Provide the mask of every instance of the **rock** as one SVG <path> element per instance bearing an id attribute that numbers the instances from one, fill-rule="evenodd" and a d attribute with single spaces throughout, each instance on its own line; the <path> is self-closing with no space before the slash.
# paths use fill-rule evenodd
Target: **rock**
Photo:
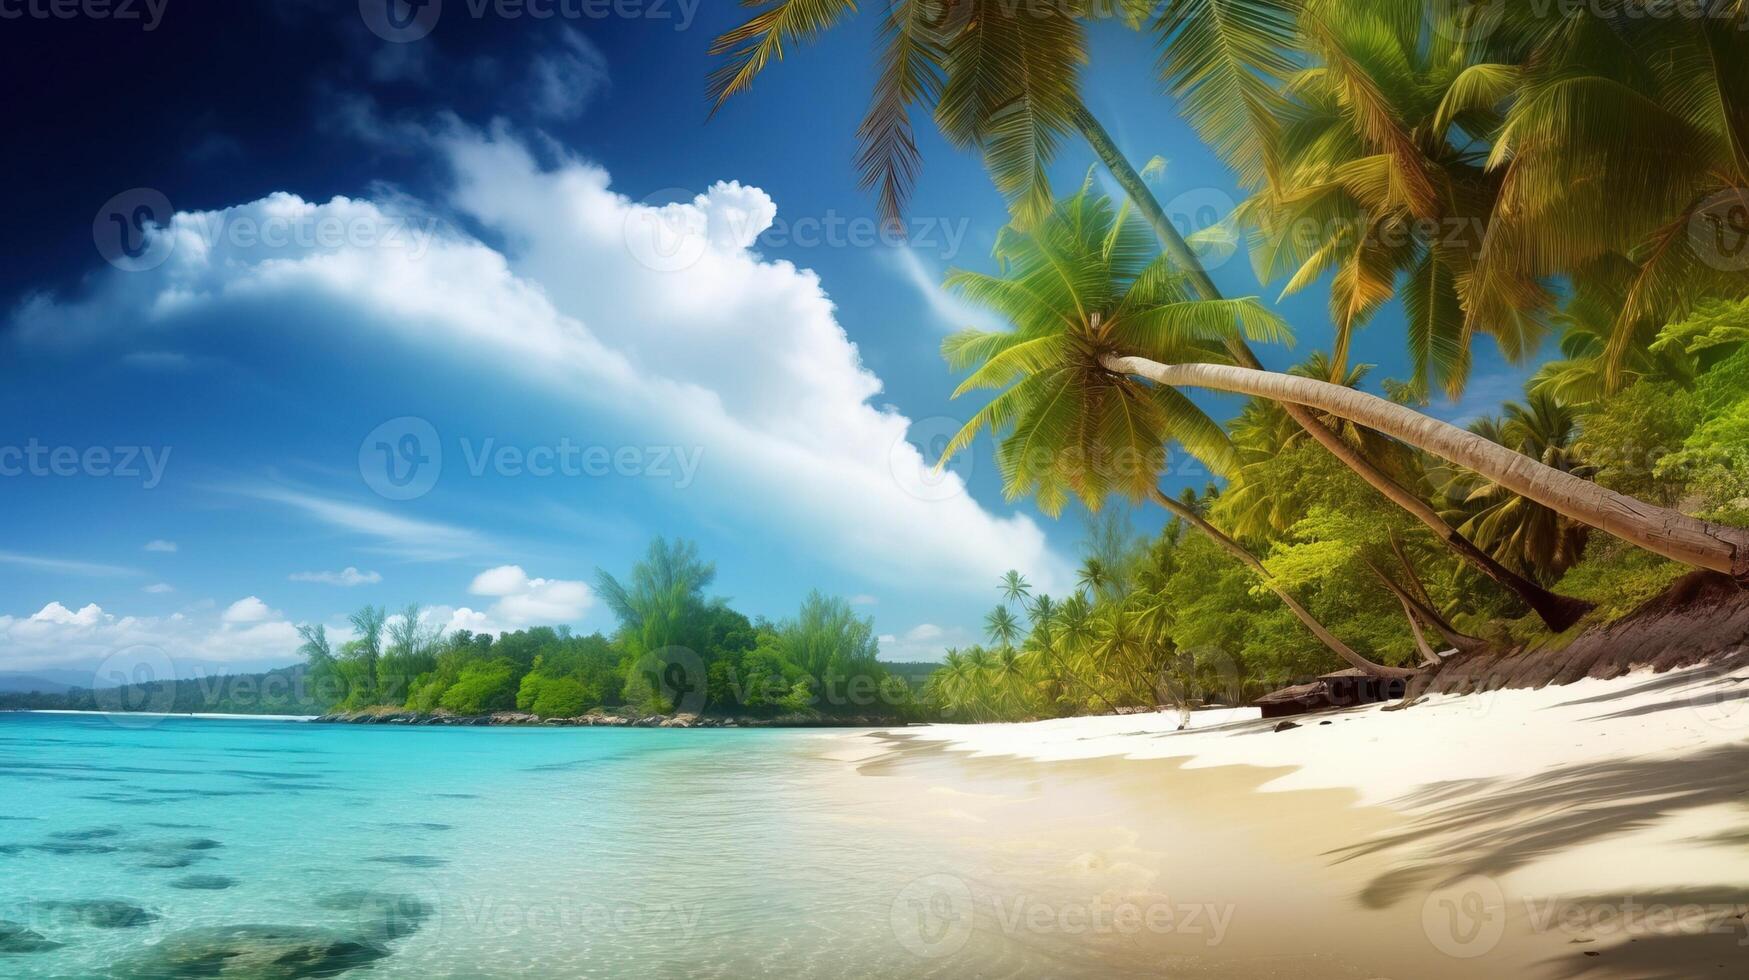
<path id="1" fill-rule="evenodd" d="M 207 891 L 214 890 L 225 890 L 233 887 L 238 884 L 237 879 L 228 876 L 212 874 L 192 874 L 176 880 L 170 883 L 170 887 L 185 890 Z"/>
<path id="2" fill-rule="evenodd" d="M 1298 724 L 1290 721 L 1281 721 L 1273 729 L 1274 732 L 1281 732 L 1302 727 Z"/>
<path id="3" fill-rule="evenodd" d="M 325 929 L 298 926 L 240 925 L 191 929 L 174 934 L 117 964 L 112 975 L 123 980 L 170 980 L 184 978 L 234 978 L 250 980 L 300 980 L 304 978 L 331 977 L 371 964 L 390 955 L 387 947 L 358 936 Z"/>
<path id="4" fill-rule="evenodd" d="M 388 942 L 413 935 L 435 911 L 431 904 L 413 895 L 369 890 L 354 890 L 333 894 L 318 900 L 317 905 L 325 909 L 358 913 L 361 917 L 361 927 L 370 939 L 380 942 Z"/>
<path id="5" fill-rule="evenodd" d="M 48 939 L 19 923 L 4 920 L 0 920 L 0 954 L 19 954 L 49 951 L 60 947 L 64 944 Z"/>
<path id="6" fill-rule="evenodd" d="M 101 929 L 117 929 L 141 927 L 161 919 L 158 914 L 126 902 L 114 900 L 73 900 L 69 901 L 49 901 L 38 903 L 37 908 L 50 913 L 59 919 Z"/>
<path id="7" fill-rule="evenodd" d="M 400 855 L 378 856 L 366 859 L 373 863 L 388 864 L 414 868 L 434 868 L 446 866 L 448 861 L 441 857 L 413 854 L 415 855 Z"/>
<path id="8" fill-rule="evenodd" d="M 52 833 L 48 835 L 52 839 L 64 841 L 91 841 L 107 839 L 120 836 L 121 831 L 115 828 L 102 827 L 76 831 L 61 831 Z"/>

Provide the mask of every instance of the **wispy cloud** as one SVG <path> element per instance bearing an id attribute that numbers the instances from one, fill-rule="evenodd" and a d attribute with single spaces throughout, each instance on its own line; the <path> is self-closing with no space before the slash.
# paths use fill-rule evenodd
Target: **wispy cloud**
<path id="1" fill-rule="evenodd" d="M 943 330 L 950 332 L 961 330 L 969 327 L 989 331 L 1004 330 L 1007 326 L 1000 318 L 982 308 L 966 302 L 942 287 L 943 271 L 931 268 L 911 249 L 891 250 L 892 263 L 901 276 L 912 286 L 923 299 Z"/>
<path id="2" fill-rule="evenodd" d="M 257 485 L 234 489 L 236 493 L 258 500 L 281 504 L 340 531 L 364 536 L 380 542 L 372 550 L 414 561 L 444 561 L 473 555 L 492 549 L 493 545 L 487 538 L 470 529 L 397 515 L 374 507 L 269 485 Z"/>
<path id="3" fill-rule="evenodd" d="M 143 550 L 150 552 L 167 553 L 174 553 L 178 551 L 178 545 L 172 541 L 161 539 L 154 539 L 145 544 Z"/>
<path id="4" fill-rule="evenodd" d="M 9 564 L 49 572 L 70 575 L 101 577 L 140 574 L 135 569 L 114 565 L 44 557 L 4 551 L 0 551 L 0 564 Z"/>
<path id="5" fill-rule="evenodd" d="M 291 581 L 327 584 L 348 587 L 379 583 L 383 580 L 381 574 L 375 571 L 361 571 L 351 565 L 340 571 L 322 571 L 294 573 L 288 577 Z"/>

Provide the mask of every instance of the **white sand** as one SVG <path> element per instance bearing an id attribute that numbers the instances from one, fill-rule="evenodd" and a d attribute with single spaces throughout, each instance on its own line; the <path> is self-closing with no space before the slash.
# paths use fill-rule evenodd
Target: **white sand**
<path id="1" fill-rule="evenodd" d="M 1430 699 L 1405 710 L 1359 709 L 1294 717 L 1297 728 L 1278 732 L 1253 709 L 1196 712 L 1185 732 L 1176 713 L 1084 718 L 1018 724 L 929 726 L 900 732 L 911 758 L 960 760 L 970 774 L 1018 766 L 1037 789 L 1027 808 L 1079 793 L 1090 818 L 1107 818 L 1100 792 L 1125 787 L 1156 796 L 1129 825 L 1145 840 L 1166 843 L 1158 873 L 1185 894 L 1220 897 L 1238 911 L 1233 937 L 1219 955 L 1287 956 L 1276 973 L 1237 963 L 1233 976 L 1441 978 L 1749 976 L 1749 714 L 1749 668 L 1729 674 L 1703 668 L 1549 688 Z"/>
<path id="2" fill-rule="evenodd" d="M 1386 711 L 1379 706 L 1290 718 L 1301 727 L 1276 733 L 1255 708 L 1197 711 L 1182 733 L 1177 712 L 1088 717 L 1015 724 L 937 725 L 905 730 L 908 735 L 979 756 L 1006 756 L 1043 761 L 1113 757 L 1138 759 L 1185 758 L 1187 768 L 1238 765 L 1294 769 L 1265 785 L 1264 790 L 1353 789 L 1363 804 L 1384 804 L 1432 784 L 1456 780 L 1525 778 L 1559 768 L 1638 758 L 1677 758 L 1749 737 L 1749 668 L 1730 674 L 1698 668 L 1659 675 L 1644 671 L 1611 681 L 1586 680 L 1567 686 L 1463 696 L 1434 696 L 1406 710 Z"/>

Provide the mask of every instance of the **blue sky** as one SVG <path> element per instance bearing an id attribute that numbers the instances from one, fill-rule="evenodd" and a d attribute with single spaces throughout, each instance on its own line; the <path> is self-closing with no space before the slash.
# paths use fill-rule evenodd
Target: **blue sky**
<path id="1" fill-rule="evenodd" d="M 873 19 L 866 15 L 790 57 L 711 119 L 704 96 L 710 40 L 745 13 L 732 5 L 636 4 L 640 17 L 583 16 L 591 5 L 498 6 L 449 0 L 428 37 L 394 44 L 371 32 L 358 2 L 172 3 L 156 21 L 19 20 L 0 30 L 0 77 L 19 97 L 8 177 L 0 445 L 5 543 L 0 549 L 0 669 L 84 668 L 133 643 L 155 646 L 203 670 L 289 662 L 297 622 L 339 623 L 357 605 L 423 603 L 452 628 L 500 629 L 559 623 L 608 631 L 612 619 L 590 591 L 597 567 L 622 572 L 655 534 L 694 538 L 719 567 L 718 591 L 750 614 L 782 618 L 814 587 L 851 598 L 875 620 L 889 658 L 929 657 L 973 638 L 1005 567 L 1060 590 L 1069 585 L 1084 514 L 1053 520 L 1003 498 L 987 442 L 945 483 L 930 481 L 917 465 L 976 406 L 956 403 L 937 349 L 944 334 L 977 320 L 932 286 L 949 266 L 983 267 L 1005 209 L 975 159 L 954 153 L 926 127 L 909 245 L 882 243 L 851 163 L 872 67 Z M 1229 175 L 1184 126 L 1154 80 L 1150 39 L 1096 27 L 1088 101 L 1134 161 L 1169 159 L 1156 191 L 1178 215 L 1218 209 L 1237 195 Z M 1484 350 L 1466 403 L 1434 409 L 1465 418 L 1515 393 L 1523 374 Z M 1278 304 L 1300 333 L 1298 352 L 1269 352 L 1278 367 L 1327 342 L 1326 292 L 1317 287 Z M 1400 316 L 1392 311 L 1370 326 L 1357 350 L 1381 378 L 1405 374 Z M 1264 294 L 1242 253 L 1214 270 L 1231 294 Z M 1091 155 L 1071 144 L 1054 172 L 1065 189 L 1086 174 Z M 143 205 L 156 223 L 150 238 L 121 238 Z"/>

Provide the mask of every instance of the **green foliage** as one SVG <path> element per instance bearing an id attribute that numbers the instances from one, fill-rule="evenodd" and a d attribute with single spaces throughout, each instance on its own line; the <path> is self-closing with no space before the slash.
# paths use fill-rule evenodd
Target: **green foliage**
<path id="1" fill-rule="evenodd" d="M 462 668 L 457 679 L 438 700 L 440 706 L 454 713 L 465 715 L 475 715 L 512 710 L 515 706 L 518 687 L 516 680 L 516 663 L 506 658 L 499 658 L 490 661 L 469 663 Z"/>

